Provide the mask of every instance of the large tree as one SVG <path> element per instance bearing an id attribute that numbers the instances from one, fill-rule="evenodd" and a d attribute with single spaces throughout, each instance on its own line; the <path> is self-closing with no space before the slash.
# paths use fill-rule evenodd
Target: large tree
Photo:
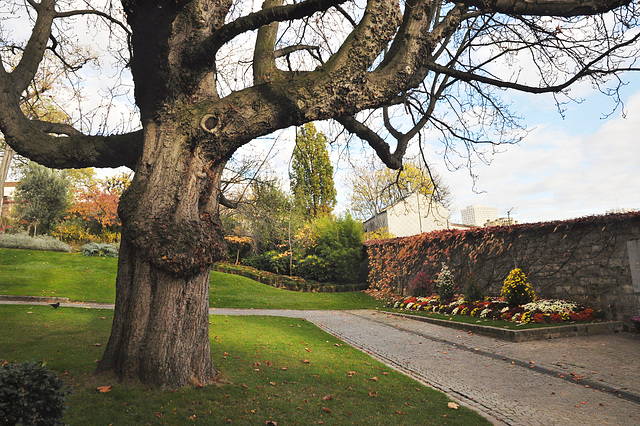
<path id="1" fill-rule="evenodd" d="M 445 142 L 461 141 L 463 147 L 514 140 L 511 132 L 519 124 L 500 101 L 498 88 L 535 93 L 559 93 L 584 78 L 596 85 L 626 69 L 637 53 L 637 4 L 628 0 L 462 0 L 447 2 L 440 0 L 306 0 L 300 1 L 266 0 L 259 11 L 249 10 L 251 2 L 224 0 L 121 0 L 121 7 L 112 1 L 14 0 L 5 9 L 30 17 L 31 34 L 25 42 L 9 41 L 3 32 L 3 66 L 0 70 L 0 129 L 14 151 L 49 167 L 64 168 L 129 166 L 136 174 L 121 200 L 119 211 L 123 226 L 118 269 L 116 304 L 110 340 L 98 368 L 125 380 L 140 380 L 151 385 L 173 387 L 213 381 L 216 374 L 209 345 L 208 304 L 210 267 L 225 252 L 218 212 L 220 204 L 227 204 L 219 186 L 224 165 L 239 147 L 263 135 L 316 120 L 334 119 L 367 142 L 386 165 L 398 170 L 410 141 L 421 137 L 420 130 L 440 131 Z M 132 73 L 141 125 L 138 130 L 113 135 L 101 128 L 88 135 L 78 127 L 26 117 L 19 100 L 39 71 L 46 51 L 52 51 L 63 64 L 80 28 L 78 20 L 87 16 L 107 23 L 113 46 L 122 41 L 118 53 Z M 357 114 L 381 108 L 388 137 L 383 138 L 365 125 Z M 398 121 L 398 113 L 406 113 L 408 118 Z M 15 66 L 4 58 L 16 57 Z"/>
<path id="2" fill-rule="evenodd" d="M 322 133 L 317 131 L 314 123 L 307 123 L 298 130 L 296 136 L 296 145 L 293 151 L 290 173 L 290 183 L 296 204 L 303 214 L 310 218 L 314 218 L 319 215 L 331 213 L 336 203 L 336 191 L 333 178 L 333 170 L 327 148 L 327 137 Z"/>

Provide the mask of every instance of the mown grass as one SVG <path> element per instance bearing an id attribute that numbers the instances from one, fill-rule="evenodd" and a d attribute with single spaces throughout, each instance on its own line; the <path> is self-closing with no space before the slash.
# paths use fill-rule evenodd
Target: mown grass
<path id="1" fill-rule="evenodd" d="M 245 277 L 217 272 L 212 272 L 211 279 L 210 306 L 215 307 L 236 308 L 273 309 L 358 309 L 362 308 L 371 309 L 378 307 L 382 307 L 384 303 L 361 292 L 319 293 L 309 293 L 283 290 L 260 283 Z"/>
<path id="2" fill-rule="evenodd" d="M 67 297 L 74 301 L 79 301 L 105 303 L 113 303 L 115 299 L 115 282 L 117 266 L 117 259 L 112 258 L 88 257 L 78 253 L 70 253 L 0 248 L 0 294 L 38 296 Z"/>
<path id="3" fill-rule="evenodd" d="M 272 317 L 237 317 L 211 316 L 211 344 L 214 361 L 221 374 L 219 385 L 173 390 L 151 390 L 142 386 L 123 387 L 107 376 L 92 376 L 95 364 L 107 342 L 113 311 L 70 308 L 54 310 L 47 306 L 4 306 L 0 307 L 4 332 L 0 334 L 0 357 L 12 362 L 28 360 L 46 361 L 48 367 L 58 371 L 74 389 L 68 400 L 69 407 L 63 421 L 71 425 L 205 424 L 209 425 L 230 424 L 264 425 L 268 419 L 282 425 L 305 425 L 392 424 L 413 425 L 448 424 L 489 424 L 476 413 L 461 407 L 457 410 L 448 408 L 446 395 L 428 388 L 372 359 L 367 355 L 346 345 L 304 320 Z M 97 392 L 98 386 L 113 386 L 108 394 Z"/>
<path id="4" fill-rule="evenodd" d="M 115 303 L 115 282 L 117 267 L 117 259 L 111 258 L 89 257 L 76 253 L 65 253 L 12 249 L 0 249 L 0 294 L 14 295 L 51 296 L 67 297 L 74 301 L 105 303 Z M 215 272 L 211 273 L 210 307 L 261 309 L 351 309 L 380 307 L 382 303 L 362 292 L 326 293 L 308 293 L 278 289 L 241 276 Z"/>

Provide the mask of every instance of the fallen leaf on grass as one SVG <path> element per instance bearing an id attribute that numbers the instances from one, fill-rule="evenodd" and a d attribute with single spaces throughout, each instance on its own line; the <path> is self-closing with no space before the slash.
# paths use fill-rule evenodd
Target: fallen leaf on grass
<path id="1" fill-rule="evenodd" d="M 369 391 L 369 396 L 373 398 L 373 397 L 377 397 L 378 393 L 378 392 L 373 393 L 372 391 Z"/>
<path id="2" fill-rule="evenodd" d="M 328 395 L 322 398 L 323 401 L 332 400 L 333 398 L 332 396 Z"/>
<path id="3" fill-rule="evenodd" d="M 331 413 L 331 410 L 330 409 L 326 407 L 322 407 L 322 411 L 323 410 L 328 413 Z"/>
<path id="4" fill-rule="evenodd" d="M 272 386 L 276 386 L 276 383 L 274 382 L 270 382 L 271 387 Z"/>
<path id="5" fill-rule="evenodd" d="M 268 420 L 269 421 L 265 421 L 265 426 L 277 426 L 277 422 L 272 421 Z"/>
<path id="6" fill-rule="evenodd" d="M 448 408 L 454 409 L 458 409 L 459 407 L 459 405 L 453 402 L 450 402 L 447 404 Z"/>
<path id="7" fill-rule="evenodd" d="M 372 381 L 376 381 L 377 383 L 378 379 L 375 375 L 374 377 L 372 377 L 368 380 Z"/>
<path id="8" fill-rule="evenodd" d="M 103 393 L 107 393 L 111 391 L 112 386 L 101 386 L 96 388 L 98 392 Z"/>
<path id="9" fill-rule="evenodd" d="M 163 414 L 159 412 L 155 412 L 155 416 L 160 419 L 162 418 Z"/>
<path id="10" fill-rule="evenodd" d="M 311 363 L 310 362 L 309 360 L 305 359 L 304 360 L 303 358 L 302 363 L 307 364 Z"/>

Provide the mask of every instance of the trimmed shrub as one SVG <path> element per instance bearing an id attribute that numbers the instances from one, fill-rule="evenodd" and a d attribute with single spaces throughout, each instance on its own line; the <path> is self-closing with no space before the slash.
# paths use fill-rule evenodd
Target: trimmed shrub
<path id="1" fill-rule="evenodd" d="M 535 300 L 535 293 L 527 280 L 527 278 L 523 271 L 518 268 L 514 268 L 508 275 L 501 290 L 501 295 L 510 306 L 524 305 Z"/>
<path id="2" fill-rule="evenodd" d="M 114 244 L 92 243 L 94 242 L 83 245 L 81 249 L 84 256 L 89 256 L 112 257 L 118 257 L 118 248 Z"/>
<path id="3" fill-rule="evenodd" d="M 72 250 L 70 246 L 52 237 L 44 235 L 33 237 L 30 236 L 25 233 L 13 234 L 8 234 L 0 234 L 0 247 L 5 248 L 27 249 L 34 250 L 50 251 L 71 252 Z"/>
<path id="4" fill-rule="evenodd" d="M 438 276 L 438 294 L 441 301 L 449 300 L 453 298 L 455 294 L 455 289 L 451 273 L 447 265 L 443 262 L 442 268 Z"/>
<path id="5" fill-rule="evenodd" d="M 64 402 L 71 389 L 64 387 L 64 382 L 53 372 L 44 367 L 33 362 L 25 362 L 23 363 L 8 363 L 0 367 L 0 424 L 7 425 L 62 425 L 62 419 L 65 409 Z"/>

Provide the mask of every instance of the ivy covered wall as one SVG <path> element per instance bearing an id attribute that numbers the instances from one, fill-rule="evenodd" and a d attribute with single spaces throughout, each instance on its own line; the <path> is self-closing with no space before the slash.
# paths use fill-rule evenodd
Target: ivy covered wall
<path id="1" fill-rule="evenodd" d="M 512 268 L 519 267 L 525 272 L 538 297 L 568 299 L 587 304 L 606 311 L 611 318 L 622 320 L 629 326 L 631 316 L 640 315 L 640 289 L 633 286 L 627 242 L 640 239 L 640 212 L 580 218 L 572 220 L 466 230 L 448 230 L 432 232 L 410 237 L 366 242 L 369 265 L 369 285 L 380 290 L 406 294 L 410 283 L 421 270 L 434 280 L 444 261 L 449 267 L 461 292 L 467 273 L 474 273 L 486 295 L 499 295 L 504 280 Z"/>

